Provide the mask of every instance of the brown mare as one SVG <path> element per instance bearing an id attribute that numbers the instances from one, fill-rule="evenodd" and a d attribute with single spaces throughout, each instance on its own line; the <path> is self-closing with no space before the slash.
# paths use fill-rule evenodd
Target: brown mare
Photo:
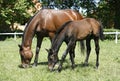
<path id="1" fill-rule="evenodd" d="M 91 47 L 90 43 L 91 39 L 94 39 L 95 44 L 96 56 L 97 54 L 96 61 L 96 66 L 98 69 L 99 63 L 99 48 L 100 50 L 99 43 L 99 37 L 102 41 L 103 39 L 103 30 L 100 23 L 96 20 L 92 18 L 84 18 L 84 19 L 76 21 L 70 21 L 66 23 L 63 25 L 62 26 L 57 32 L 55 38 L 53 40 L 54 44 L 53 42 L 51 48 L 48 52 L 48 66 L 51 71 L 52 71 L 57 61 L 57 58 L 55 57 L 59 56 L 57 54 L 60 47 L 64 39 L 65 40 L 69 40 L 68 46 L 67 47 L 64 53 L 63 52 L 63 56 L 62 56 L 60 64 L 58 68 L 58 71 L 61 71 L 63 62 L 65 59 L 68 52 L 70 52 L 71 48 L 73 50 L 75 49 L 76 41 L 80 41 L 85 39 L 86 41 L 87 53 L 85 61 L 85 65 L 89 64 L 88 63 L 89 55 L 90 55 Z M 73 55 L 73 53 L 71 53 L 70 57 L 72 64 L 72 68 L 76 67 L 75 66 Z"/>
<path id="2" fill-rule="evenodd" d="M 57 29 L 63 24 L 68 21 L 72 20 L 72 21 L 76 20 L 80 20 L 84 18 L 77 12 L 73 10 L 68 9 L 64 10 L 60 10 L 46 9 L 41 9 L 38 13 L 34 15 L 30 21 L 28 23 L 25 29 L 24 34 L 22 38 L 22 43 L 23 44 L 19 45 L 20 50 L 19 48 L 19 52 L 21 57 L 21 67 L 26 68 L 24 67 L 29 67 L 31 60 L 33 56 L 33 54 L 31 50 L 31 48 L 32 40 L 35 34 L 36 34 L 37 38 L 36 53 L 35 55 L 34 64 L 32 65 L 37 66 L 38 61 L 38 57 L 39 51 L 40 50 L 42 41 L 44 37 L 49 37 L 51 41 L 54 36 Z"/>

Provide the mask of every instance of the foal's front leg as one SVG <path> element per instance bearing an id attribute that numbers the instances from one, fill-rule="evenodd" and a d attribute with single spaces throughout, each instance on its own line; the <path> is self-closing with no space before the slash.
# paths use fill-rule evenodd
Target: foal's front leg
<path id="1" fill-rule="evenodd" d="M 73 45 L 69 52 L 70 58 L 72 64 L 71 68 L 72 67 L 73 70 L 75 66 L 74 60 L 75 56 L 75 50 L 74 50 L 76 45 L 76 41 L 74 45 L 73 43 Z M 65 42 L 68 46 L 69 41 L 69 39 L 68 41 L 66 38 Z"/>
<path id="2" fill-rule="evenodd" d="M 58 68 L 59 73 L 60 72 L 62 68 L 63 63 L 68 53 L 72 47 L 72 43 L 75 41 L 70 40 L 70 42 L 68 44 L 66 51 L 63 53 L 60 64 Z M 72 59 L 73 59 L 73 58 L 72 57 Z"/>

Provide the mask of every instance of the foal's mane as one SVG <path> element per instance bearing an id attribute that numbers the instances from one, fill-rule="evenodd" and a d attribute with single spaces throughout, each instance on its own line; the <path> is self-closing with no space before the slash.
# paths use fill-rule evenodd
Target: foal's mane
<path id="1" fill-rule="evenodd" d="M 67 25 L 73 21 L 69 21 L 65 23 L 56 31 L 55 36 L 53 39 L 52 45 L 56 39 L 61 31 L 67 26 L 65 25 Z"/>

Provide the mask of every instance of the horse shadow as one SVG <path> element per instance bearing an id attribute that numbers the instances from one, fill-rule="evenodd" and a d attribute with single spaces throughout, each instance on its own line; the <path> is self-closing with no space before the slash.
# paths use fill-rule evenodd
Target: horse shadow
<path id="1" fill-rule="evenodd" d="M 46 62 L 39 62 L 36 67 L 42 65 L 48 65 L 48 64 L 47 60 Z M 31 63 L 29 67 L 26 68 L 32 68 L 33 67 L 33 63 Z M 18 65 L 19 68 L 24 68 L 20 65 Z M 35 66 L 34 65 L 34 67 L 35 67 Z"/>
<path id="2" fill-rule="evenodd" d="M 48 65 L 48 64 L 47 60 L 46 62 L 39 62 L 38 65 Z M 32 63 L 32 65 L 33 65 L 33 64 Z"/>
<path id="3" fill-rule="evenodd" d="M 77 68 L 84 68 L 91 67 L 96 68 L 94 64 L 90 63 L 87 65 L 83 64 L 85 63 L 81 63 L 79 64 L 75 64 L 75 68 L 74 66 L 74 69 L 72 67 L 70 66 L 72 65 L 67 64 L 65 67 L 63 64 L 62 69 L 62 70 L 71 69 L 74 70 L 75 69 Z M 56 68 L 56 70 L 57 70 L 57 69 Z"/>

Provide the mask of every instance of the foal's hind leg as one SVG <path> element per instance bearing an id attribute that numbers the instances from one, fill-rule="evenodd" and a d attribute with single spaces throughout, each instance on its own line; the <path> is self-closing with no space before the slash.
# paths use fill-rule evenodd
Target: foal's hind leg
<path id="1" fill-rule="evenodd" d="M 95 44 L 96 56 L 97 54 L 96 59 L 96 68 L 98 68 L 99 64 L 99 49 L 100 51 L 99 43 L 99 38 L 94 38 Z"/>
<path id="2" fill-rule="evenodd" d="M 34 62 L 33 66 L 37 66 L 38 62 L 39 51 L 40 51 L 41 46 L 43 38 L 44 37 L 40 37 L 40 34 L 37 34 L 37 39 L 36 52 Z"/>
<path id="3" fill-rule="evenodd" d="M 86 58 L 84 64 L 86 66 L 88 66 L 88 62 L 90 53 L 91 51 L 91 47 L 90 43 L 91 39 L 87 38 L 89 39 L 86 39 L 86 49 L 87 47 L 86 54 Z"/>

